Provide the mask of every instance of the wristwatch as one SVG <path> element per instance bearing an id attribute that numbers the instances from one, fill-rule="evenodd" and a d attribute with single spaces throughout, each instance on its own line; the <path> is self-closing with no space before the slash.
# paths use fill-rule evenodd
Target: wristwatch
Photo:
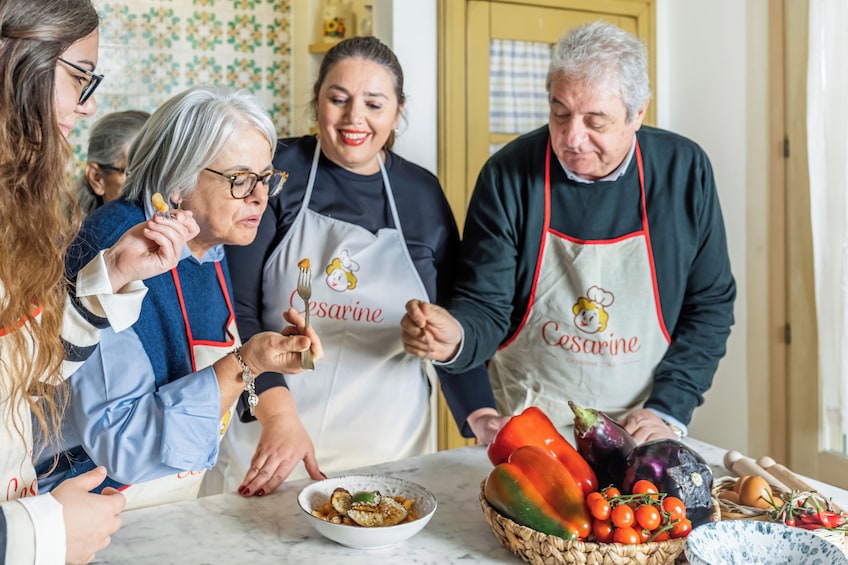
<path id="1" fill-rule="evenodd" d="M 680 427 L 673 423 L 667 420 L 662 420 L 674 433 L 677 437 L 679 439 L 683 437 L 683 431 Z"/>

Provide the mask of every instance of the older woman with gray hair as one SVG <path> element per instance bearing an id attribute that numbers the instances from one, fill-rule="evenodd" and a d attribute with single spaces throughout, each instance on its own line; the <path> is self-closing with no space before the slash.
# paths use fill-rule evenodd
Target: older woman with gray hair
<path id="1" fill-rule="evenodd" d="M 92 128 L 88 140 L 88 150 L 86 166 L 77 181 L 76 190 L 79 207 L 83 214 L 87 214 L 106 203 L 119 197 L 126 178 L 128 149 L 134 138 L 149 117 L 149 113 L 138 110 L 128 110 L 107 114 L 98 120 Z"/>
<path id="2" fill-rule="evenodd" d="M 406 351 L 445 363 L 444 368 L 455 373 L 486 360 L 498 409 L 479 418 L 490 441 L 509 417 L 532 405 L 544 408 L 559 427 L 574 423 L 569 401 L 603 410 L 620 421 L 638 442 L 684 435 L 695 408 L 703 403 L 729 336 L 736 292 L 716 186 L 709 158 L 695 142 L 671 132 L 643 125 L 650 98 L 647 49 L 636 37 L 611 24 L 596 22 L 571 29 L 555 46 L 546 84 L 550 109 L 548 124 L 517 138 L 491 157 L 481 170 L 469 205 L 463 237 L 462 262 L 447 309 L 410 300 L 402 323 Z"/>
<path id="3" fill-rule="evenodd" d="M 97 465 L 106 466 L 109 478 L 100 486 L 122 488 L 130 508 L 191 498 L 197 494 L 205 470 L 215 465 L 219 441 L 225 432 L 241 392 L 248 392 L 251 413 L 256 406 L 253 378 L 268 371 L 299 373 L 301 353 L 310 349 L 317 359 L 324 353 L 314 330 L 305 330 L 302 317 L 292 309 L 283 315 L 289 324 L 282 332 L 261 332 L 242 345 L 235 324 L 230 281 L 223 245 L 246 245 L 253 240 L 266 204 L 282 190 L 287 173 L 271 168 L 277 133 L 268 115 L 255 97 L 246 91 L 233 92 L 198 86 L 167 100 L 150 118 L 129 150 L 129 174 L 124 196 L 92 212 L 66 256 L 69 278 L 99 250 L 111 245 L 126 229 L 159 212 L 150 202 L 159 192 L 170 205 L 193 213 L 201 232 L 185 248 L 176 269 L 147 281 L 148 290 L 138 322 L 120 334 L 105 329 L 98 348 L 69 381 L 71 399 L 62 433 L 63 452 L 42 460 L 41 470 L 56 469 L 41 482 L 48 487 Z"/>

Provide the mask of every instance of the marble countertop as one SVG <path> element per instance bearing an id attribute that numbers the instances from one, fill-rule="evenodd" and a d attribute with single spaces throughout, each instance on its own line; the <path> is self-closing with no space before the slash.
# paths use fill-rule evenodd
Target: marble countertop
<path id="1" fill-rule="evenodd" d="M 392 548 L 369 551 L 351 549 L 327 540 L 314 530 L 297 504 L 297 495 L 310 480 L 287 481 L 275 492 L 260 498 L 244 498 L 235 494 L 225 494 L 122 513 L 124 527 L 114 535 L 110 546 L 97 554 L 94 564 L 195 564 L 248 563 L 252 565 L 308 563 L 341 563 L 345 565 L 417 564 L 523 563 L 501 545 L 485 521 L 478 499 L 480 484 L 492 467 L 484 446 L 471 446 L 359 469 L 354 473 L 392 475 L 418 483 L 433 492 L 438 501 L 438 508 L 430 523 L 416 536 Z M 721 465 L 725 450 L 687 437 L 686 443 L 698 451 L 713 468 L 716 477 L 729 474 Z M 848 507 L 848 491 L 810 481 L 844 508 Z"/>

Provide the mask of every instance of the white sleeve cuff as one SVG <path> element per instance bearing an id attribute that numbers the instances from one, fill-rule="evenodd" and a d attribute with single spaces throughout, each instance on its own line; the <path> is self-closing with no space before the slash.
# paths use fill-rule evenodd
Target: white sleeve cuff
<path id="1" fill-rule="evenodd" d="M 651 408 L 645 408 L 654 413 L 673 429 L 675 428 L 679 429 L 680 433 L 680 437 L 686 437 L 688 434 L 688 427 L 680 422 L 680 421 L 669 415 L 655 409 Z"/>
<path id="2" fill-rule="evenodd" d="M 35 563 L 41 565 L 65 564 L 66 551 L 66 537 L 62 505 L 50 494 L 37 496 L 17 499 L 18 504 L 6 504 L 3 509 L 8 523 L 15 522 L 14 530 L 9 527 L 7 541 L 7 563 Z M 27 519 L 17 512 L 21 509 L 27 514 L 33 529 L 29 532 L 17 526 L 23 523 L 20 518 Z"/>
<path id="3" fill-rule="evenodd" d="M 118 293 L 114 293 L 109 279 L 104 257 L 104 251 L 100 251 L 97 256 L 78 273 L 76 284 L 76 296 L 84 307 L 97 316 L 107 318 L 113 330 L 119 332 L 133 325 L 138 319 L 143 299 L 147 292 L 146 286 L 140 281 L 133 281 L 127 285 Z"/>

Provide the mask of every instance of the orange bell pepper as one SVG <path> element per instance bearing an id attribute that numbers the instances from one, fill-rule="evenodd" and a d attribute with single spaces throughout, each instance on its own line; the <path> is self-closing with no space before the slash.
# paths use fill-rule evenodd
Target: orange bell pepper
<path id="1" fill-rule="evenodd" d="M 526 445 L 515 450 L 507 462 L 496 465 L 487 478 L 484 489 L 484 495 L 489 503 L 502 514 L 521 524 L 550 535 L 554 535 L 570 540 L 587 538 L 591 530 L 591 521 L 582 490 L 565 466 L 541 447 Z"/>
<path id="2" fill-rule="evenodd" d="M 562 463 L 569 471 L 585 495 L 598 489 L 598 481 L 595 473 L 589 464 L 571 444 L 559 432 L 544 412 L 536 406 L 530 406 L 520 414 L 514 416 L 499 430 L 487 451 L 490 461 L 495 465 L 506 462 L 514 450 L 525 445 L 533 445 L 543 448 Z"/>

